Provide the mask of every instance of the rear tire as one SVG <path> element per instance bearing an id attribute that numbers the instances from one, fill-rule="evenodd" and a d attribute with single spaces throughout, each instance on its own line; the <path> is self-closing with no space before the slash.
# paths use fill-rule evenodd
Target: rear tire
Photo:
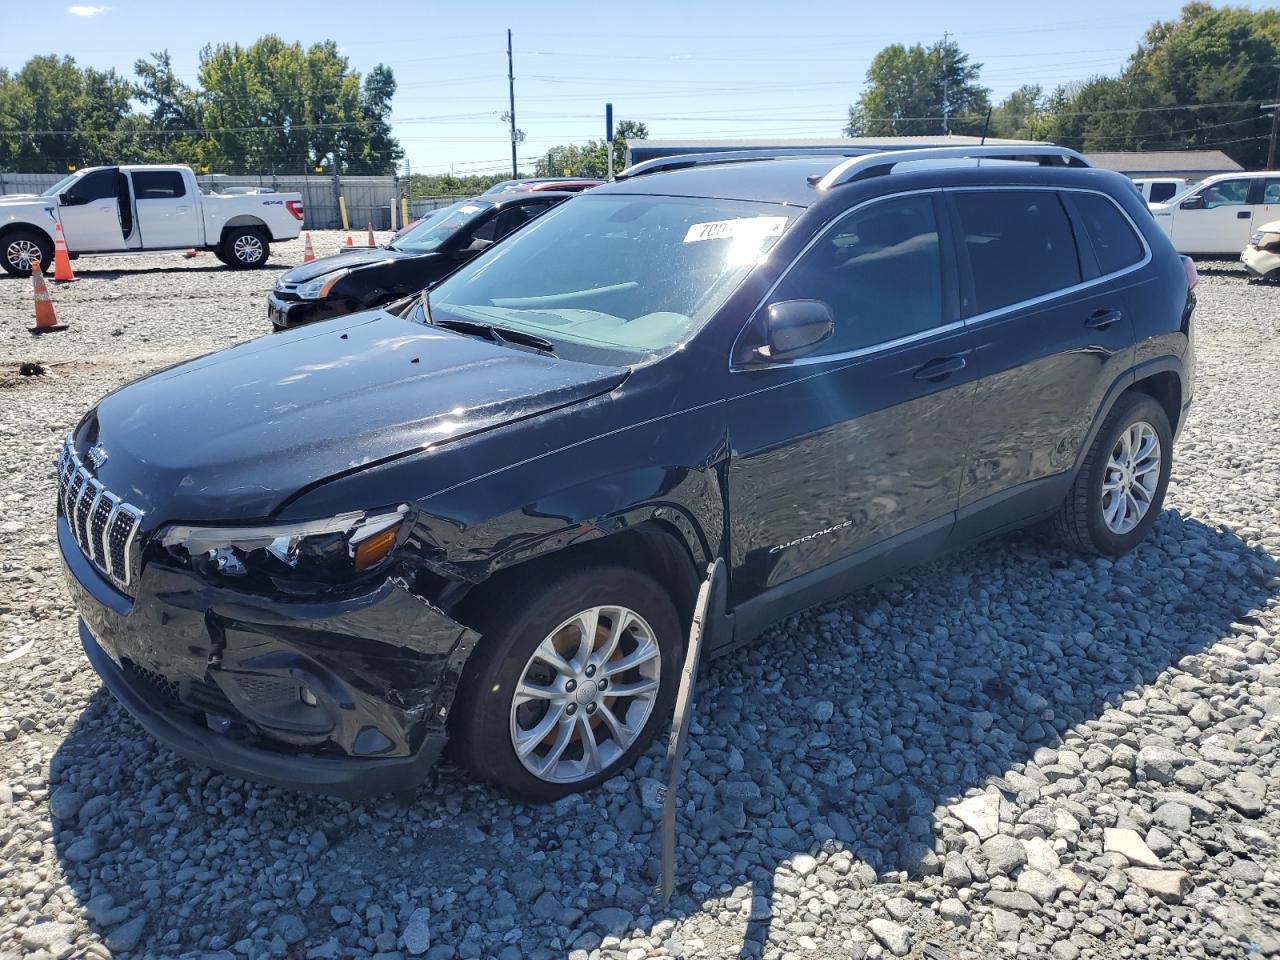
<path id="1" fill-rule="evenodd" d="M 1170 474 L 1172 455 L 1172 431 L 1164 407 L 1149 395 L 1133 392 L 1122 395 L 1105 419 L 1082 464 L 1071 489 L 1052 523 L 1057 538 L 1065 545 L 1084 552 L 1114 556 L 1130 551 L 1147 536 L 1161 509 Z"/>
<path id="2" fill-rule="evenodd" d="M 672 713 L 685 642 L 680 619 L 670 597 L 658 583 L 636 570 L 621 566 L 603 566 L 530 576 L 521 587 L 476 615 L 483 639 L 467 665 L 451 721 L 451 748 L 456 759 L 477 775 L 522 798 L 536 802 L 548 802 L 595 787 L 631 766 Z M 577 628 L 581 622 L 595 625 L 590 645 L 579 645 L 586 632 Z M 536 690 L 545 696 L 517 696 L 517 690 Z M 561 670 L 541 657 L 561 658 Z"/>
<path id="3" fill-rule="evenodd" d="M 33 230 L 15 230 L 6 234 L 0 241 L 0 263 L 9 274 L 16 277 L 29 277 L 32 272 L 31 265 L 38 256 L 42 272 L 47 273 L 52 264 L 53 254 L 53 244 L 45 234 Z"/>
<path id="4" fill-rule="evenodd" d="M 233 227 L 226 232 L 220 245 L 221 259 L 233 269 L 255 269 L 264 266 L 271 254 L 268 239 L 261 228 L 253 227 Z"/>

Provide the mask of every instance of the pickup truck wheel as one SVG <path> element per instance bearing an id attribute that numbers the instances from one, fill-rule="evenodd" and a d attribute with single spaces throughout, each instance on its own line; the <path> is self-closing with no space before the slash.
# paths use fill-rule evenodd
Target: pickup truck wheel
<path id="1" fill-rule="evenodd" d="M 534 576 L 478 617 L 483 639 L 467 668 L 451 724 L 455 756 L 473 772 L 528 800 L 545 803 L 599 785 L 629 767 L 669 717 L 672 710 L 684 645 L 680 619 L 669 596 L 655 581 L 629 567 L 581 568 L 543 578 Z"/>
<path id="2" fill-rule="evenodd" d="M 38 260 L 42 271 L 47 272 L 52 263 L 53 245 L 44 235 L 33 231 L 23 230 L 16 230 L 5 235 L 0 242 L 0 261 L 7 272 L 12 276 L 21 277 L 31 276 L 33 263 Z"/>
<path id="3" fill-rule="evenodd" d="M 230 229 L 224 237 L 221 247 L 227 262 L 233 269 L 249 269 L 261 267 L 266 263 L 269 256 L 269 244 L 261 229 L 252 227 Z"/>
<path id="4" fill-rule="evenodd" d="M 1144 393 L 1124 393 L 1105 420 L 1085 458 L 1071 490 L 1054 520 L 1055 533 L 1064 544 L 1086 552 L 1116 556 L 1131 550 L 1145 538 L 1160 511 L 1170 475 L 1172 455 L 1172 431 L 1163 405 Z"/>

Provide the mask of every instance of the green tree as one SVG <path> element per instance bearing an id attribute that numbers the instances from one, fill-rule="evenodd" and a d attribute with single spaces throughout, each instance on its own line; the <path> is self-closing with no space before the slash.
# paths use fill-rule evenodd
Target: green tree
<path id="1" fill-rule="evenodd" d="M 1122 73 L 1115 78 L 1101 77 L 1055 92 L 1047 108 L 1049 136 L 1065 145 L 1086 150 L 1160 150 L 1204 147 L 1219 148 L 1246 167 L 1260 167 L 1266 160 L 1269 120 L 1258 107 L 1275 99 L 1280 48 L 1280 11 L 1211 6 L 1200 2 L 1186 4 L 1177 20 L 1157 22 L 1147 31 Z"/>
<path id="2" fill-rule="evenodd" d="M 15 75 L 0 70 L 0 167 L 33 172 L 65 172 L 69 168 L 117 161 L 118 156 L 133 159 L 139 155 L 138 125 L 131 115 L 132 84 L 113 70 L 79 69 L 73 58 L 48 55 L 32 57 Z"/>
<path id="3" fill-rule="evenodd" d="M 608 145 L 606 141 L 589 140 L 585 145 L 563 145 L 550 148 L 545 156 L 537 161 L 537 176 L 561 176 L 566 175 L 604 178 L 608 172 Z M 645 139 L 649 136 L 646 124 L 640 121 L 622 120 L 614 128 L 614 172 L 620 171 L 625 165 L 627 142 L 634 139 Z"/>
<path id="4" fill-rule="evenodd" d="M 388 121 L 396 85 L 391 69 L 379 64 L 362 81 L 332 40 L 316 44 L 304 51 L 300 44 L 288 44 L 269 34 L 248 47 L 224 44 L 203 49 L 200 62 L 201 112 L 210 134 L 204 149 L 208 164 L 222 172 L 298 172 L 319 165 L 333 165 L 343 174 L 383 174 L 393 172 L 404 151 L 392 135 Z"/>
<path id="5" fill-rule="evenodd" d="M 1047 122 L 1044 116 L 1046 97 L 1040 84 L 1025 84 L 1010 93 L 991 113 L 990 133 L 995 136 L 1020 139 L 1040 139 Z"/>
<path id="6" fill-rule="evenodd" d="M 989 107 L 989 91 L 979 83 L 981 64 L 971 62 L 955 41 L 943 40 L 930 46 L 893 44 L 880 50 L 866 73 L 867 88 L 849 111 L 849 120 L 844 132 L 850 136 L 934 135 L 946 133 L 980 133 Z"/>

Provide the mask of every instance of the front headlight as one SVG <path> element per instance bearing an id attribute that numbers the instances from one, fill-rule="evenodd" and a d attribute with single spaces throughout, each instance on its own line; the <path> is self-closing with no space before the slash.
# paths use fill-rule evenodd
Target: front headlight
<path id="1" fill-rule="evenodd" d="M 295 293 L 302 299 L 321 299 L 327 297 L 333 286 L 352 272 L 349 268 L 345 268 L 327 273 L 301 284 L 295 289 Z"/>
<path id="2" fill-rule="evenodd" d="M 161 546 L 175 559 L 209 578 L 265 578 L 283 590 L 290 584 L 314 589 L 340 585 L 384 565 L 408 531 L 409 506 L 402 505 L 393 510 L 372 514 L 356 511 L 321 520 L 275 525 L 238 527 L 204 527 L 177 525 L 168 528 L 161 534 Z"/>

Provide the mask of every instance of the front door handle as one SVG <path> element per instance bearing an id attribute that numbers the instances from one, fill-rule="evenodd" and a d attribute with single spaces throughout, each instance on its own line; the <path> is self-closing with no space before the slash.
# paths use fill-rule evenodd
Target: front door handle
<path id="1" fill-rule="evenodd" d="M 1252 215 L 1251 211 L 1240 211 L 1236 213 L 1237 219 L 1249 219 Z"/>
<path id="2" fill-rule="evenodd" d="M 1122 318 L 1122 314 L 1119 310 L 1111 309 L 1099 310 L 1092 314 L 1086 322 L 1086 326 L 1093 329 L 1104 330 L 1110 327 Z"/>
<path id="3" fill-rule="evenodd" d="M 917 368 L 913 374 L 915 379 L 925 381 L 938 382 L 964 369 L 967 363 L 963 356 L 953 355 L 953 356 L 934 358 Z"/>

